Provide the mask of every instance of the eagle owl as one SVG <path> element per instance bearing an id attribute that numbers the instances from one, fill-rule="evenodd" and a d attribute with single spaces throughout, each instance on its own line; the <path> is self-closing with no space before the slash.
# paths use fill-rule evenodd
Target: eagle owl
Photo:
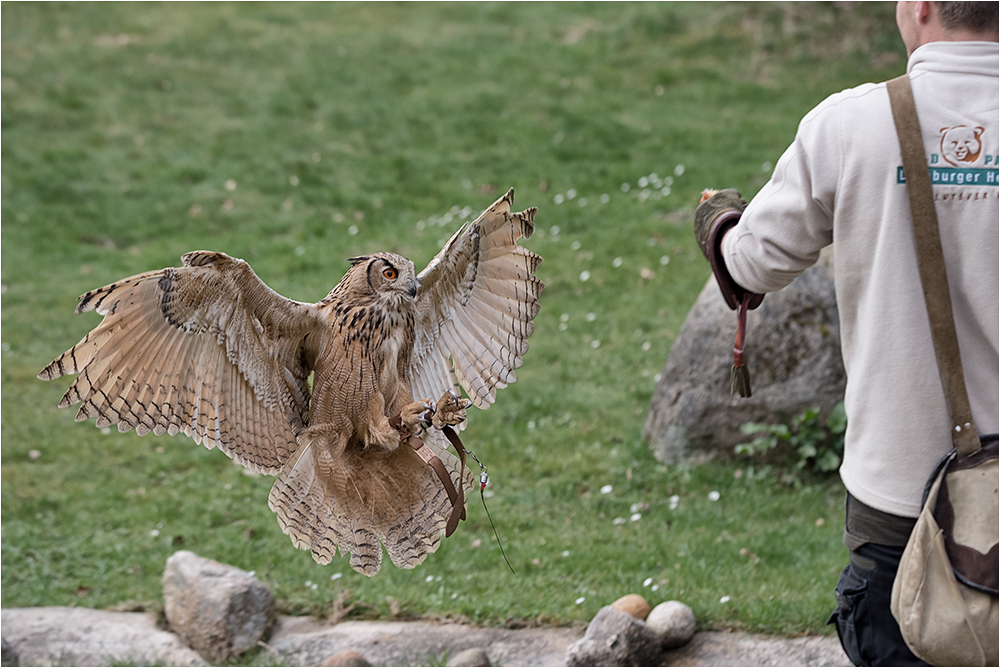
<path id="1" fill-rule="evenodd" d="M 496 390 L 514 381 L 532 331 L 543 283 L 533 275 L 542 258 L 517 243 L 533 234 L 535 208 L 512 214 L 513 188 L 473 222 L 463 226 L 419 275 L 411 261 L 391 252 L 352 258 L 350 270 L 323 300 L 311 304 L 286 299 L 267 287 L 245 262 L 220 252 L 194 251 L 182 256 L 184 266 L 139 274 L 82 295 L 75 312 L 98 311 L 102 323 L 38 374 L 43 381 L 79 373 L 61 400 L 60 408 L 82 402 L 76 421 L 95 417 L 98 427 L 116 424 L 121 432 L 185 434 L 209 448 L 217 447 L 245 467 L 277 477 L 267 501 L 295 546 L 310 550 L 317 563 L 329 563 L 339 548 L 356 571 L 374 576 L 382 562 L 382 543 L 395 566 L 408 569 L 420 564 L 465 513 L 464 492 L 474 481 L 463 461 L 447 451 L 450 425 L 463 426 L 468 404 L 484 409 L 495 400 Z M 470 398 L 459 399 L 459 386 Z"/>

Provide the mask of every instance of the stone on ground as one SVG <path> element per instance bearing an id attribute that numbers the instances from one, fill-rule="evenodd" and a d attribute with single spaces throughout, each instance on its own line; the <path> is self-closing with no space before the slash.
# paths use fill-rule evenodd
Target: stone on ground
<path id="1" fill-rule="evenodd" d="M 187 645 L 213 663 L 221 663 L 256 646 L 273 625 L 275 618 L 275 601 L 270 591 L 250 574 L 232 566 L 201 557 L 189 551 L 179 551 L 168 558 L 163 577 L 164 609 L 169 626 Z"/>
<path id="2" fill-rule="evenodd" d="M 642 596 L 635 594 L 628 594 L 618 599 L 611 604 L 612 607 L 627 613 L 639 620 L 645 620 L 651 611 L 651 606 Z"/>
<path id="3" fill-rule="evenodd" d="M 735 445 L 752 440 L 739 431 L 744 422 L 785 423 L 806 410 L 819 407 L 823 416 L 843 398 L 846 378 L 841 356 L 838 314 L 831 271 L 823 261 L 800 276 L 787 288 L 767 295 L 759 309 L 749 312 L 745 352 L 752 385 L 752 397 L 731 396 L 730 376 L 737 323 L 736 312 L 728 309 L 713 278 L 709 279 L 687 317 L 665 363 L 652 398 L 643 434 L 659 460 L 668 463 L 704 456 L 732 457 Z"/>
<path id="4" fill-rule="evenodd" d="M 492 665 L 485 650 L 477 647 L 465 650 L 458 653 L 452 658 L 448 660 L 447 667 L 473 667 L 478 668 L 489 667 Z"/>
<path id="5" fill-rule="evenodd" d="M 679 647 L 689 642 L 695 634 L 697 624 L 694 614 L 690 607 L 680 601 L 668 601 L 658 605 L 651 611 L 646 619 L 647 626 L 662 635 L 664 648 L 671 649 Z"/>
<path id="6" fill-rule="evenodd" d="M 325 668 L 358 667 L 367 667 L 372 665 L 365 657 L 358 652 L 353 650 L 342 650 L 330 656 L 322 662 L 321 666 Z"/>
<path id="7" fill-rule="evenodd" d="M 652 630 L 642 621 L 625 612 L 606 605 L 597 614 L 591 622 L 583 638 L 569 646 L 566 656 L 566 666 L 644 666 L 659 665 L 662 653 L 662 642 L 660 634 Z"/>
<path id="8" fill-rule="evenodd" d="M 0 621 L 4 639 L 18 655 L 20 666 L 43 666 L 59 665 L 72 666 L 147 665 L 182 666 L 205 666 L 206 662 L 175 635 L 157 627 L 155 614 L 114 612 L 81 608 L 57 607 L 35 608 L 5 608 L 0 611 Z"/>

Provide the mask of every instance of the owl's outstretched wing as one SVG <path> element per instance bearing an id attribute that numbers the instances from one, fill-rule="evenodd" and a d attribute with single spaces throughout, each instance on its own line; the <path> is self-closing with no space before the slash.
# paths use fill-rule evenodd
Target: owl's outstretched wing
<path id="1" fill-rule="evenodd" d="M 461 228 L 418 276 L 417 310 L 414 345 L 410 370 L 412 392 L 415 398 L 436 398 L 458 382 L 477 407 L 486 409 L 495 399 L 496 390 L 516 381 L 515 370 L 520 367 L 539 308 L 538 297 L 545 285 L 533 275 L 542 257 L 517 244 L 519 237 L 529 238 L 533 234 L 535 208 L 511 214 L 512 188 L 473 222 Z"/>
<path id="2" fill-rule="evenodd" d="M 310 391 L 307 382 L 324 331 L 316 306 L 286 299 L 268 288 L 245 262 L 222 253 L 195 251 L 182 256 L 184 266 L 140 274 L 81 295 L 76 313 L 95 310 L 105 318 L 94 330 L 37 375 L 45 381 L 69 374 L 79 374 L 58 405 L 65 407 L 82 402 L 76 421 L 96 417 L 99 428 L 117 423 L 119 431 L 183 433 L 209 448 L 217 447 L 245 467 L 269 474 L 277 473 L 296 449 L 296 434 L 308 419 Z"/>

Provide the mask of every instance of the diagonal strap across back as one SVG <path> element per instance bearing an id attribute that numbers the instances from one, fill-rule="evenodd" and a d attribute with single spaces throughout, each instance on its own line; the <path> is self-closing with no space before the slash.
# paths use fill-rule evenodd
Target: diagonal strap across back
<path id="1" fill-rule="evenodd" d="M 908 73 L 887 82 L 890 103 L 900 145 L 905 178 L 916 242 L 919 271 L 931 326 L 932 336 L 938 366 L 953 426 L 952 439 L 958 455 L 964 457 L 978 451 L 981 447 L 977 429 L 973 421 L 964 378 L 960 355 L 930 178 L 920 127 Z"/>

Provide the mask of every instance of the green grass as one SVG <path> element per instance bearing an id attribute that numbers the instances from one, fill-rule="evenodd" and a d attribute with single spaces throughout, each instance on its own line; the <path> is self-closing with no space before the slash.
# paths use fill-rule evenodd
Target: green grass
<path id="1" fill-rule="evenodd" d="M 359 617 L 462 616 L 482 624 L 579 623 L 622 594 L 642 592 L 653 604 L 675 598 L 691 604 L 702 628 L 738 628 L 784 634 L 822 632 L 845 551 L 840 544 L 843 493 L 836 481 L 816 481 L 797 492 L 743 473 L 735 464 L 662 467 L 640 437 L 655 378 L 709 271 L 694 243 L 689 222 L 701 188 L 732 185 L 752 196 L 792 138 L 799 118 L 832 91 L 902 72 L 903 52 L 887 3 L 855 5 L 848 13 L 830 4 L 143 4 L 2 4 L 2 606 L 159 604 L 161 571 L 169 554 L 182 548 L 253 571 L 275 591 L 282 612 L 329 615 L 338 597 Z M 538 206 L 536 236 L 526 244 L 545 258 L 538 272 L 547 285 L 525 365 L 491 410 L 472 414 L 464 439 L 490 466 L 493 496 L 487 500 L 516 575 L 507 571 L 478 497 L 470 499 L 469 519 L 420 568 L 405 572 L 388 565 L 372 580 L 353 573 L 342 558 L 325 568 L 291 546 L 266 504 L 270 478 L 248 476 L 224 456 L 181 437 L 139 437 L 73 423 L 73 412 L 55 409 L 67 382 L 41 383 L 34 374 L 98 323 L 96 316 L 72 317 L 75 297 L 131 273 L 177 264 L 181 253 L 202 247 L 243 257 L 278 292 L 299 300 L 318 300 L 340 279 L 351 255 L 380 250 L 401 252 L 423 267 L 461 220 L 445 215 L 466 207 L 478 213 L 512 185 L 517 207 Z M 640 198 L 638 180 L 653 173 L 673 179 L 669 195 Z"/>

